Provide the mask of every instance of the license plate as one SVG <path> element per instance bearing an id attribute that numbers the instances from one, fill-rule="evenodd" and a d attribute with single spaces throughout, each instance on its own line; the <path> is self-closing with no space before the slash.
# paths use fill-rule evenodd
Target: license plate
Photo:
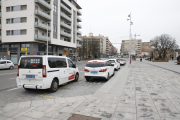
<path id="1" fill-rule="evenodd" d="M 95 71 L 91 71 L 92 74 L 97 74 L 99 72 Z"/>
<path id="2" fill-rule="evenodd" d="M 26 78 L 35 78 L 35 75 L 26 75 Z"/>

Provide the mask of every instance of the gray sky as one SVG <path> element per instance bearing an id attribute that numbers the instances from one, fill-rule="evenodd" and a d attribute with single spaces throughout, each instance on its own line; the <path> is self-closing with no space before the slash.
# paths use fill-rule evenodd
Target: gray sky
<path id="1" fill-rule="evenodd" d="M 120 38 L 120 37 L 129 36 L 129 21 L 127 21 L 128 17 L 128 15 L 131 11 L 133 24 L 132 27 L 132 35 L 136 34 L 141 36 L 139 36 L 135 37 L 138 39 L 142 39 L 143 43 L 149 41 L 153 38 L 158 35 L 164 34 L 168 34 L 175 38 L 176 39 L 179 46 L 180 46 L 180 9 L 179 4 L 180 6 L 180 0 L 77 0 L 77 2 L 82 8 L 82 17 L 81 15 L 82 21 L 82 35 L 88 35 L 90 31 L 90 24 L 91 26 L 91 32 L 93 32 L 95 37 L 96 36 L 100 34 L 106 36 L 108 36 L 111 42 L 114 43 L 120 43 L 124 39 L 129 39 L 129 37 L 124 38 Z M 120 48 L 120 44 L 114 44 L 115 47 Z"/>

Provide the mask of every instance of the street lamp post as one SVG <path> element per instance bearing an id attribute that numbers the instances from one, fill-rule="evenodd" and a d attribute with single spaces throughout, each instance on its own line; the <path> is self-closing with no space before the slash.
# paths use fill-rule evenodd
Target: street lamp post
<path id="1" fill-rule="evenodd" d="M 131 12 L 129 16 L 128 14 L 129 19 L 126 20 L 130 20 L 130 31 L 129 40 L 130 40 L 129 44 L 130 42 L 129 47 L 129 53 L 130 63 L 131 65 L 131 55 L 130 55 L 132 50 L 130 49 L 132 49 L 131 46 L 132 42 L 131 38 L 132 40 L 131 35 L 131 25 L 133 25 L 133 22 L 131 20 Z"/>
<path id="2" fill-rule="evenodd" d="M 48 54 L 48 23 L 47 25 L 47 56 Z"/>

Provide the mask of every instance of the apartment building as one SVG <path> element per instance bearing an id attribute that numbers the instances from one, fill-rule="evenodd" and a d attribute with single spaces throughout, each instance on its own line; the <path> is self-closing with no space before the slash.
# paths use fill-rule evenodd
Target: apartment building
<path id="1" fill-rule="evenodd" d="M 11 60 L 16 64 L 17 64 L 19 57 L 26 54 L 31 55 L 46 55 L 47 47 L 47 40 L 48 42 L 48 54 L 53 55 L 64 56 L 62 55 L 72 56 L 77 54 L 78 43 L 82 40 L 77 37 L 82 34 L 79 29 L 81 28 L 80 22 L 83 20 L 80 17 L 82 14 L 80 10 L 82 8 L 78 5 L 77 0 L 0 0 L 1 9 L 1 15 L 0 13 L 1 21 L 0 44 L 0 56 L 1 58 L 5 57 Z"/>
<path id="2" fill-rule="evenodd" d="M 100 35 L 98 36 L 93 36 L 93 33 L 89 33 L 89 36 L 81 36 L 82 40 L 82 57 L 86 58 L 89 57 L 99 58 L 103 56 L 103 43 L 104 37 Z"/>
<path id="3" fill-rule="evenodd" d="M 134 39 L 132 40 L 122 40 L 121 47 L 121 53 L 123 53 L 123 55 L 128 55 L 129 53 L 130 48 L 133 50 L 131 51 L 135 51 L 137 55 L 141 54 L 142 52 L 142 40 L 140 39 L 135 39 L 137 40 Z"/>

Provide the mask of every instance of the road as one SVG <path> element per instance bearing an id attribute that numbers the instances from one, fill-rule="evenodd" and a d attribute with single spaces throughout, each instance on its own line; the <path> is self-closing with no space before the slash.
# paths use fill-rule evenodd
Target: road
<path id="1" fill-rule="evenodd" d="M 27 91 L 22 88 L 17 88 L 15 78 L 17 73 L 17 69 L 11 70 L 1 70 L 0 73 L 0 101 L 7 102 L 16 102 L 32 100 L 40 100 L 50 98 L 70 97 L 76 96 L 91 95 L 96 91 L 103 85 L 108 81 L 104 80 L 98 80 L 98 79 L 87 82 L 84 77 L 84 68 L 87 61 L 79 61 L 81 62 L 77 62 L 77 67 L 79 68 L 80 74 L 79 81 L 77 82 L 73 82 L 73 81 L 63 85 L 59 86 L 59 88 L 57 92 L 53 93 L 51 93 L 47 90 L 35 90 Z M 121 70 L 118 71 L 124 70 L 123 69 L 123 67 L 125 66 L 121 66 Z"/>

